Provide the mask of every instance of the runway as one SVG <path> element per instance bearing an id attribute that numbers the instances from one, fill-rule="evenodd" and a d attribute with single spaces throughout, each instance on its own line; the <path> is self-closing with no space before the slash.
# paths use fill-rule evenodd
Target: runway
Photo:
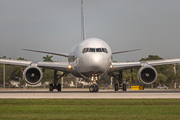
<path id="1" fill-rule="evenodd" d="M 152 99 L 161 98 L 180 98 L 180 90 L 156 90 L 158 89 L 150 90 L 146 89 L 141 91 L 133 91 L 129 90 L 125 91 L 104 90 L 99 90 L 99 92 L 89 92 L 89 90 L 87 89 L 64 89 L 60 92 L 57 91 L 49 92 L 48 89 L 0 89 L 0 97 L 1 99 L 6 98 L 25 99 L 31 99 L 50 98 L 56 98 L 66 99 L 64 98 L 71 99 L 112 99 L 110 98 L 119 99 L 139 99 L 148 98 Z"/>

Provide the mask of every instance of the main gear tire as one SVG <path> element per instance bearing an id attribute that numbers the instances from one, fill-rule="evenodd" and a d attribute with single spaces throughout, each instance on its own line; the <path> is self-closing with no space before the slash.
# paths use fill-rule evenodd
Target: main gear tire
<path id="1" fill-rule="evenodd" d="M 49 91 L 53 91 L 53 85 L 52 82 L 49 86 Z"/>
<path id="2" fill-rule="evenodd" d="M 58 84 L 57 88 L 58 86 L 57 90 L 60 91 L 61 91 L 61 84 Z"/>
<path id="3" fill-rule="evenodd" d="M 92 84 L 89 88 L 90 93 L 91 92 L 94 92 L 94 86 Z"/>
<path id="4" fill-rule="evenodd" d="M 115 91 L 118 91 L 118 84 L 115 84 L 115 88 L 114 86 Z"/>
<path id="5" fill-rule="evenodd" d="M 127 84 L 123 84 L 123 91 L 126 91 L 127 90 L 126 85 Z"/>

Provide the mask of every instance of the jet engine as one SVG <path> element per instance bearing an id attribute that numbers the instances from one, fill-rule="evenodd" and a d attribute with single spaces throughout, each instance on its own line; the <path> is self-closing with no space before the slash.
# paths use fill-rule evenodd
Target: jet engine
<path id="1" fill-rule="evenodd" d="M 43 74 L 40 68 L 36 66 L 30 66 L 26 68 L 23 72 L 23 77 L 24 79 L 28 84 L 35 85 L 39 83 L 41 81 Z"/>
<path id="2" fill-rule="evenodd" d="M 154 81 L 155 83 L 155 81 L 157 78 L 157 72 L 155 68 L 149 65 L 144 65 L 144 66 L 140 68 L 137 75 L 138 75 L 138 79 L 140 83 L 147 84 L 152 84 Z"/>

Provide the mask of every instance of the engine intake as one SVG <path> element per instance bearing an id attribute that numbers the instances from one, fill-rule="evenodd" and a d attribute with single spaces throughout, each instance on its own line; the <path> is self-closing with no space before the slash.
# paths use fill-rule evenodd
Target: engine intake
<path id="1" fill-rule="evenodd" d="M 150 84 L 154 83 L 157 78 L 157 72 L 155 68 L 149 65 L 145 65 L 139 69 L 138 74 L 138 79 L 140 83 L 145 84 Z"/>
<path id="2" fill-rule="evenodd" d="M 23 73 L 23 77 L 25 81 L 29 84 L 34 85 L 38 84 L 41 80 L 43 75 L 41 69 L 38 67 L 34 66 L 30 66 L 26 68 Z"/>

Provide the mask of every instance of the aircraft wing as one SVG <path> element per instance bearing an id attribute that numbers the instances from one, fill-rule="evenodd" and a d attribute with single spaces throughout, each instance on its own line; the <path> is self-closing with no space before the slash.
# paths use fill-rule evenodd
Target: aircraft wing
<path id="1" fill-rule="evenodd" d="M 53 52 L 41 50 L 37 50 L 27 49 L 22 49 L 22 50 L 35 52 L 44 53 L 56 55 L 61 56 L 68 57 L 70 55 L 67 53 L 65 53 Z"/>
<path id="2" fill-rule="evenodd" d="M 144 65 L 145 64 L 153 66 L 162 65 L 166 65 L 171 64 L 180 63 L 180 59 L 167 59 L 163 60 L 158 60 L 146 61 L 132 62 L 128 62 L 116 63 L 112 63 L 113 68 L 109 71 L 112 72 L 123 70 L 132 68 L 136 67 L 140 67 Z"/>
<path id="3" fill-rule="evenodd" d="M 5 64 L 17 65 L 26 66 L 30 66 L 32 62 L 33 61 L 28 61 L 18 60 L 4 59 L 0 59 L 0 63 Z"/>
<path id="4" fill-rule="evenodd" d="M 128 50 L 120 51 L 116 51 L 112 52 L 112 54 L 116 54 L 121 53 L 130 52 L 140 50 L 142 49 L 134 49 L 132 50 Z"/>
<path id="5" fill-rule="evenodd" d="M 70 72 L 70 69 L 68 69 L 68 64 L 69 66 L 68 62 L 42 62 L 34 63 L 31 61 L 16 60 L 6 59 L 0 59 L 0 63 L 4 64 L 13 65 L 27 66 L 36 65 L 37 67 L 41 67 L 51 69 L 57 70 L 65 72 Z"/>
<path id="6" fill-rule="evenodd" d="M 38 62 L 37 65 L 39 67 L 47 68 L 50 69 L 57 70 L 65 72 L 70 72 L 70 68 L 69 70 L 68 67 L 69 63 L 67 62 Z"/>

